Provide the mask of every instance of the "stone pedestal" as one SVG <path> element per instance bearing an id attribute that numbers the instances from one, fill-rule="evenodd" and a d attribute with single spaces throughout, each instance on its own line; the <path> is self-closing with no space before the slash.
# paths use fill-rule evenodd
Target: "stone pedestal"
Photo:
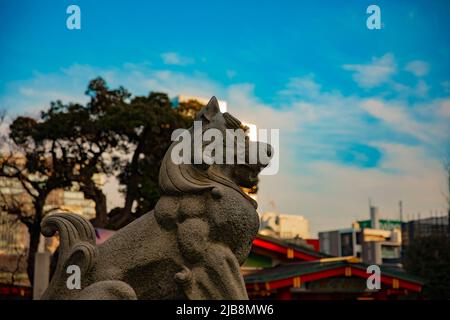
<path id="1" fill-rule="evenodd" d="M 49 282 L 50 267 L 51 255 L 49 252 L 37 252 L 35 259 L 34 277 L 33 292 L 33 300 L 39 300 L 46 289 L 47 289 Z"/>

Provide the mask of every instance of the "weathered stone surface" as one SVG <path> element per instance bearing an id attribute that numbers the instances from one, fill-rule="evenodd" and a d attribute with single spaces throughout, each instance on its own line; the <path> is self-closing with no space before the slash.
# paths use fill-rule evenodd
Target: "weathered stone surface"
<path id="1" fill-rule="evenodd" d="M 49 287 L 43 295 L 44 299 L 248 299 L 239 267 L 246 259 L 259 226 L 256 203 L 241 190 L 240 186 L 250 186 L 256 183 L 256 175 L 262 169 L 263 165 L 194 165 L 173 163 L 169 155 L 175 143 L 168 150 L 161 166 L 159 183 L 163 194 L 155 209 L 120 230 L 100 246 L 95 246 L 95 233 L 91 224 L 81 217 L 73 214 L 59 214 L 48 216 L 43 222 L 43 235 L 50 236 L 59 231 L 61 243 L 57 269 Z M 223 132 L 228 128 L 236 129 L 241 123 L 229 114 L 220 112 L 217 101 L 214 96 L 206 107 L 199 112 L 197 119 L 202 121 L 204 129 L 215 128 Z M 67 265 L 80 265 L 82 289 L 69 290 L 66 285 Z"/>

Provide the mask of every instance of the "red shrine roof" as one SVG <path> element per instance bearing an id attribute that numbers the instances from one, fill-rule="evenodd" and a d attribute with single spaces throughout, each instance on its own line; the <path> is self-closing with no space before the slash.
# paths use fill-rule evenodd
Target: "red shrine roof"
<path id="1" fill-rule="evenodd" d="M 367 279 L 371 274 L 366 272 L 368 265 L 360 263 L 353 259 L 339 258 L 335 258 L 325 259 L 327 258 L 312 262 L 293 262 L 276 266 L 271 268 L 267 268 L 245 276 L 245 282 L 248 290 L 258 290 L 259 288 L 269 290 L 286 287 L 299 287 L 303 283 L 315 281 L 327 278 L 343 276 L 348 277 L 357 277 Z M 381 267 L 381 283 L 394 289 L 405 289 L 414 292 L 420 292 L 424 281 L 400 271 Z"/>
<path id="2" fill-rule="evenodd" d="M 273 254 L 282 260 L 305 261 L 315 261 L 324 258 L 332 257 L 322 252 L 316 251 L 305 246 L 299 245 L 292 243 L 288 242 L 284 240 L 258 234 L 253 242 L 253 246 L 252 251 L 259 252 L 267 252 Z"/>

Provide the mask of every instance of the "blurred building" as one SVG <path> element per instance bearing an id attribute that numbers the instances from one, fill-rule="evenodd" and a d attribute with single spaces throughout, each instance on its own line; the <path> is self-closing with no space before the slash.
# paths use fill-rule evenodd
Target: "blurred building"
<path id="1" fill-rule="evenodd" d="M 413 220 L 406 222 L 402 223 L 402 244 L 403 248 L 407 247 L 414 241 L 421 238 L 431 236 L 439 236 L 444 237 L 450 235 L 449 230 L 449 215 L 444 215 L 442 216 L 437 216 Z"/>
<path id="2" fill-rule="evenodd" d="M 310 237 L 309 222 L 305 217 L 298 215 L 281 214 L 274 212 L 265 212 L 260 215 L 260 233 L 263 234 L 284 239 L 292 239 L 296 238 L 307 239 Z"/>
<path id="3" fill-rule="evenodd" d="M 27 197 L 20 182 L 15 179 L 11 179 L 0 177 L 0 251 L 0 255 L 4 255 L 19 254 L 25 252 L 28 242 L 28 234 L 25 225 L 17 221 L 17 217 L 8 214 L 1 210 L 5 201 L 19 203 L 24 212 L 31 210 L 31 201 L 29 197 Z"/>
<path id="4" fill-rule="evenodd" d="M 250 255 L 242 267 L 247 291 L 250 299 L 278 299 L 299 300 L 303 299 L 314 300 L 341 300 L 346 299 L 357 300 L 415 299 L 419 297 L 423 286 L 423 280 L 412 276 L 404 272 L 383 266 L 380 267 L 380 289 L 368 289 L 367 280 L 371 273 L 367 271 L 368 264 L 362 263 L 358 257 L 333 257 L 301 245 L 291 243 L 285 240 L 259 235 L 254 241 Z"/>
<path id="5" fill-rule="evenodd" d="M 85 199 L 82 192 L 74 190 L 64 190 L 58 189 L 51 192 L 48 197 L 44 208 L 44 212 L 70 212 L 82 215 L 89 220 L 95 218 L 95 202 L 91 200 Z M 24 225 L 18 221 L 16 217 L 0 210 L 0 254 L 11 254 L 24 251 L 28 243 L 28 238 L 27 231 Z M 29 214 L 33 214 L 31 201 L 19 182 L 11 179 L 0 177 L 0 192 L 4 197 L 0 198 L 0 205 L 6 195 L 9 201 L 14 201 L 20 203 L 22 209 L 25 215 Z"/>
<path id="6" fill-rule="evenodd" d="M 19 221 L 16 215 L 7 213 L 5 208 L 14 208 L 14 210 L 19 210 L 23 216 L 33 215 L 33 207 L 31 198 L 18 179 L 12 178 L 0 177 L 0 299 L 2 295 L 16 295 L 18 298 L 30 295 L 28 277 L 26 273 L 26 264 L 29 239 L 28 231 L 25 225 Z M 83 193 L 79 191 L 75 184 L 72 188 L 67 190 L 57 189 L 53 191 L 48 195 L 44 208 L 44 212 L 48 214 L 55 212 L 70 212 L 82 215 L 87 219 L 91 219 L 95 217 L 95 205 L 94 201 L 85 199 Z M 54 237 L 42 243 L 44 250 L 53 251 L 57 245 L 57 239 Z M 105 178 L 101 174 L 93 177 L 98 186 L 104 185 Z M 13 161 L 17 164 L 23 164 L 24 159 L 20 157 L 16 157 Z"/>
<path id="7" fill-rule="evenodd" d="M 401 265 L 401 248 L 402 244 L 401 227 L 401 222 L 396 220 L 380 220 L 378 214 L 378 208 L 371 206 L 370 211 L 371 219 L 355 222 L 351 228 L 323 232 L 319 232 L 320 247 L 323 252 L 330 255 L 342 257 L 351 256 L 361 258 L 364 263 L 400 267 Z"/>
<path id="8" fill-rule="evenodd" d="M 46 205 L 44 210 L 49 211 L 47 212 L 59 211 L 75 213 L 83 216 L 89 220 L 95 218 L 95 202 L 92 200 L 85 199 L 83 192 L 77 191 L 76 189 L 70 190 L 63 190 L 59 189 L 50 193 L 47 199 Z"/>

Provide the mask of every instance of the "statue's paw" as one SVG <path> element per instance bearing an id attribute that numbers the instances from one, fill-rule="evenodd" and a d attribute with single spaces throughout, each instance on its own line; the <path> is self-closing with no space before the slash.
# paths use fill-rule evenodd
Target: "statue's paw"
<path id="1" fill-rule="evenodd" d="M 185 288 L 191 285 L 192 283 L 192 273 L 190 269 L 185 266 L 183 266 L 181 271 L 175 274 L 174 278 L 177 283 L 184 288 Z"/>

